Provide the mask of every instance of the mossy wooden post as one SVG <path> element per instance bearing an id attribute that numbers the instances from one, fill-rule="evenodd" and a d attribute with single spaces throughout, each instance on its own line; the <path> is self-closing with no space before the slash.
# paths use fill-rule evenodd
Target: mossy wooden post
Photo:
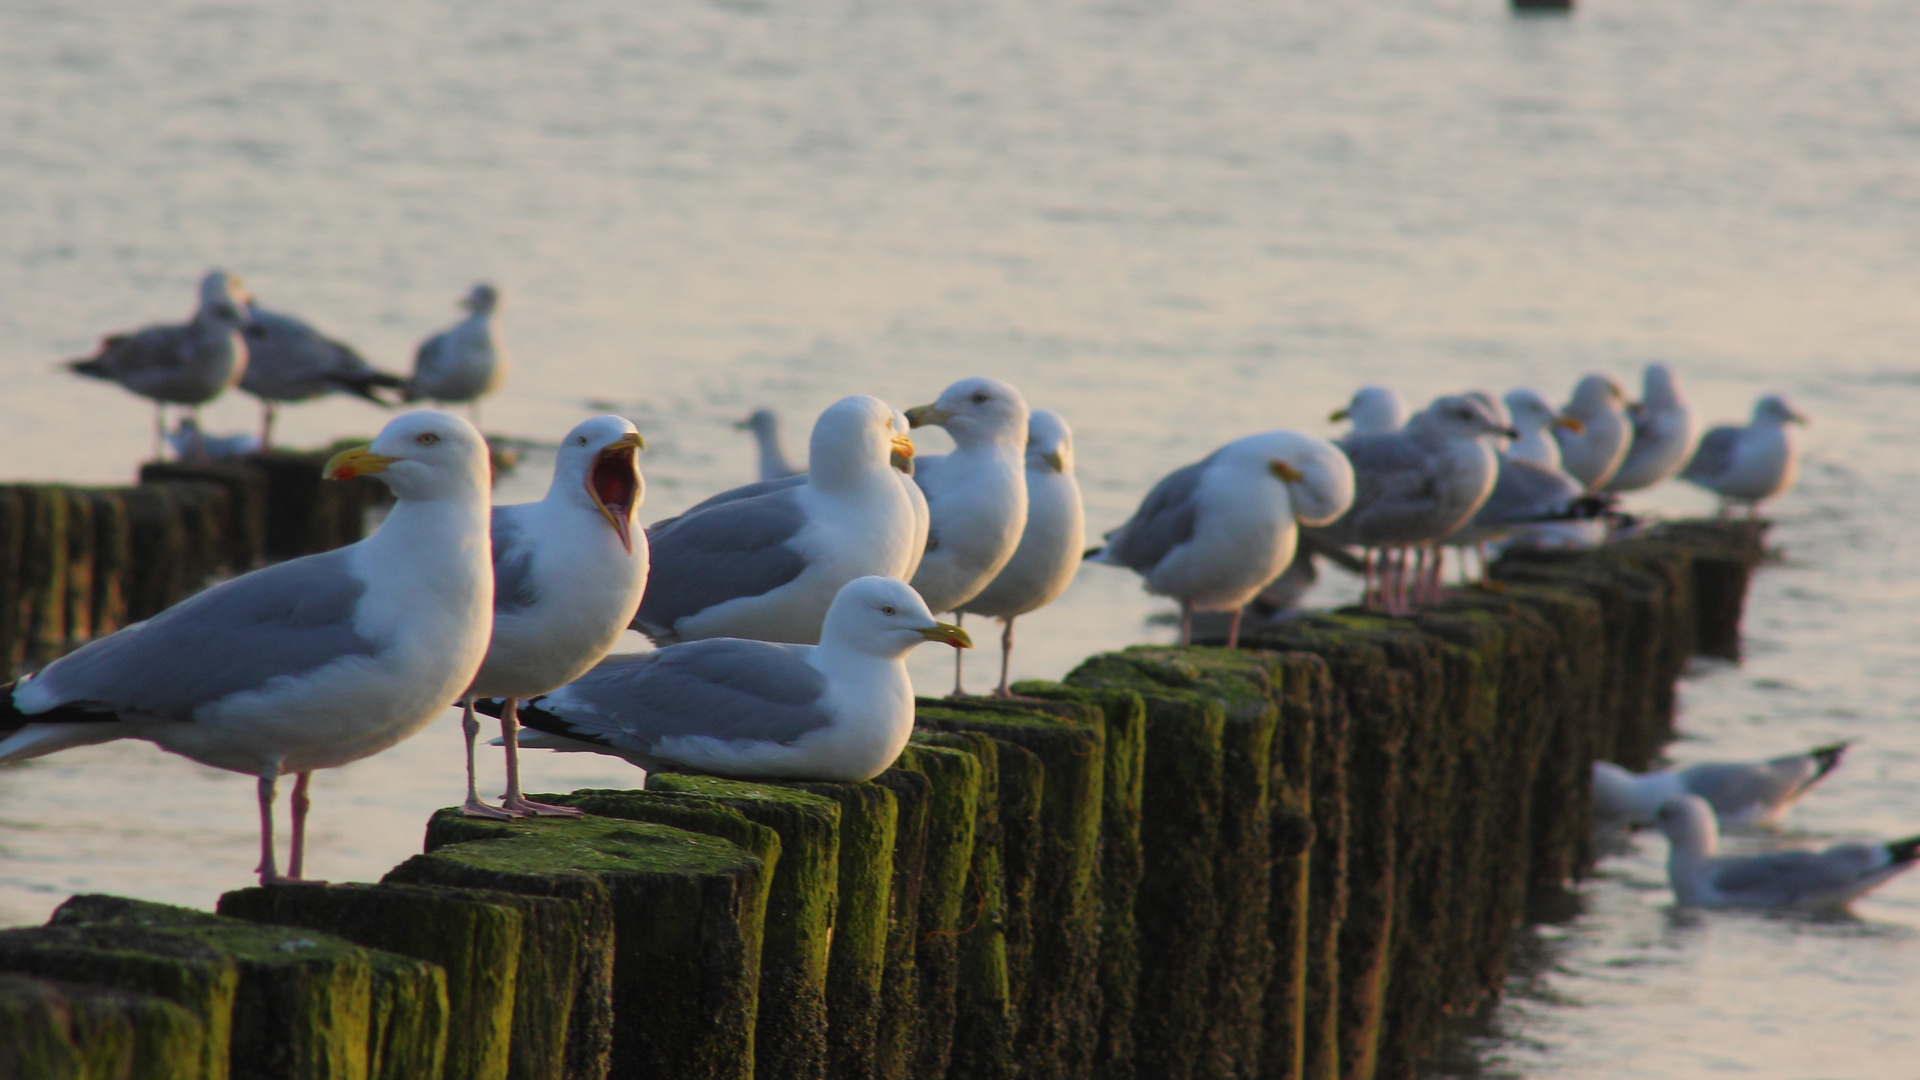
<path id="1" fill-rule="evenodd" d="M 52 982 L 23 976 L 0 974 L 0 1078 L 7 1080 L 95 1080 L 199 1080 L 205 1028 L 188 1010 L 162 998 L 104 987 Z"/>
<path id="2" fill-rule="evenodd" d="M 1186 689 L 1201 679 L 1201 670 L 1171 649 L 1141 647 L 1089 659 L 1065 678 L 1069 685 L 1134 689 L 1147 704 L 1141 802 L 1141 830 L 1144 870 L 1136 900 L 1140 977 L 1134 1033 L 1136 1074 L 1147 1080 L 1183 1080 L 1193 1076 L 1213 1031 L 1211 981 L 1222 924 L 1217 878 L 1223 788 L 1225 711 L 1219 702 Z"/>
<path id="3" fill-rule="evenodd" d="M 919 907 L 927 857 L 928 817 L 932 792 L 931 780 L 918 768 L 913 752 L 908 749 L 894 765 L 872 781 L 893 791 L 897 811 L 889 897 L 889 921 L 877 1032 L 874 1076 L 887 1080 L 914 1080 L 913 1065 L 918 1053 L 919 1022 L 916 947 L 919 936 Z"/>
<path id="4" fill-rule="evenodd" d="M 179 480 L 146 485 L 165 488 L 178 506 L 186 536 L 185 559 L 188 591 L 196 591 L 205 586 L 208 578 L 230 567 L 231 500 L 226 489 L 219 484 L 192 480 Z"/>
<path id="5" fill-rule="evenodd" d="M 22 536 L 17 609 L 3 614 L 18 619 L 17 631 L 23 644 L 25 662 L 32 666 L 44 665 L 63 653 L 65 640 L 68 499 L 63 489 L 49 485 L 21 485 L 14 488 L 22 504 Z"/>
<path id="6" fill-rule="evenodd" d="M 965 926 L 968 873 L 972 861 L 981 783 L 981 764 L 973 754 L 947 747 L 913 743 L 901 758 L 928 779 L 930 785 L 925 850 L 919 893 L 915 958 L 917 1029 L 913 1061 L 908 1074 L 918 1080 L 945 1080 L 952 1055 L 959 969 L 959 936 Z"/>
<path id="7" fill-rule="evenodd" d="M 785 786 L 827 798 L 837 803 L 841 810 L 837 878 L 837 909 L 829 954 L 827 1012 L 828 1077 L 832 1080 L 868 1080 L 875 1075 L 878 1059 L 878 1030 L 888 937 L 894 838 L 897 826 L 897 804 L 891 789 L 872 783 L 781 782 Z"/>
<path id="8" fill-rule="evenodd" d="M 1017 1075 L 1015 987 L 1010 971 L 1006 929 L 1011 917 L 1005 890 L 1004 830 L 999 798 L 1000 767 L 1004 761 L 1024 773 L 1038 773 L 1038 760 L 1030 752 L 976 732 L 916 732 L 914 743 L 963 751 L 979 762 L 980 778 L 971 859 L 967 874 L 957 946 L 957 978 L 955 986 L 955 1015 L 947 1080 L 1009 1080 Z"/>
<path id="9" fill-rule="evenodd" d="M 1092 1075 L 1099 1025 L 1098 997 L 1100 910 L 1098 883 L 1099 835 L 1104 772 L 1105 718 L 1097 705 L 1067 699 L 997 702 L 977 698 L 962 701 L 922 699 L 916 709 L 916 723 L 941 730 L 978 732 L 1018 745 L 1037 756 L 1043 771 L 1032 870 L 1029 955 L 1022 994 L 1018 997 L 1021 1076 L 1038 1080 L 1082 1080 Z"/>
<path id="10" fill-rule="evenodd" d="M 134 622 L 151 617 L 183 597 L 188 590 L 186 560 L 187 534 L 177 505 L 171 494 L 161 485 L 150 485 L 120 490 L 128 511 L 131 556 L 127 591 L 127 621 Z"/>
<path id="11" fill-rule="evenodd" d="M 93 600 L 94 596 L 96 528 L 93 499 L 87 490 L 75 488 L 62 489 L 67 505 L 65 594 L 63 600 L 64 651 L 74 649 L 92 639 L 93 628 Z"/>
<path id="12" fill-rule="evenodd" d="M 456 810 L 442 810 L 428 823 L 427 854 L 410 859 L 388 875 L 388 881 L 479 886 L 540 895 L 577 896 L 586 891 L 570 879 L 587 878 L 604 886 L 612 909 L 612 1037 L 609 1075 L 619 1079 L 668 1076 L 690 1080 L 748 1080 L 753 1076 L 754 1004 L 758 973 L 750 960 L 758 954 L 771 875 L 760 858 L 724 840 L 650 823 L 602 818 L 501 822 L 463 818 Z M 576 1010 L 584 1035 L 594 1026 Z"/>
<path id="13" fill-rule="evenodd" d="M 1270 655 L 1278 670 L 1280 720 L 1272 744 L 1270 783 L 1270 839 L 1271 865 L 1268 933 L 1276 960 L 1267 988 L 1258 1075 L 1263 1080 L 1294 1080 L 1303 1075 L 1309 1043 L 1320 1041 L 1314 1056 L 1323 1058 L 1333 1051 L 1332 1031 L 1308 1027 L 1309 986 L 1321 989 L 1337 978 L 1337 956 L 1322 939 L 1316 951 L 1313 935 L 1312 857 L 1316 836 L 1313 787 L 1319 727 L 1329 722 L 1325 663 L 1311 654 L 1288 652 Z"/>
<path id="14" fill-rule="evenodd" d="M 648 793 L 669 799 L 724 808 L 774 830 L 779 835 L 782 853 L 771 886 L 760 972 L 758 1021 L 756 1027 L 756 1080 L 823 1080 L 827 1061 L 827 978 L 837 893 L 840 809 L 836 801 L 778 786 L 658 772 L 648 776 Z"/>
<path id="15" fill-rule="evenodd" d="M 1695 521 L 1673 523 L 1663 528 L 1662 537 L 1684 546 L 1691 554 L 1695 639 L 1694 648 L 1700 655 L 1738 661 L 1741 655 L 1740 627 L 1751 574 L 1766 556 L 1764 541 L 1771 523 L 1764 521 Z"/>
<path id="16" fill-rule="evenodd" d="M 25 532 L 25 505 L 19 492 L 12 487 L 0 486 L 0 679 L 10 679 L 24 659 L 25 645 L 18 613 L 22 606 L 22 551 Z"/>
<path id="17" fill-rule="evenodd" d="M 185 481 L 215 484 L 225 492 L 226 519 L 221 530 L 225 546 L 222 561 L 237 574 L 264 563 L 267 553 L 267 527 L 270 487 L 268 473 L 253 462 L 196 464 L 180 462 L 155 462 L 142 465 L 139 476 L 141 484 Z"/>
<path id="18" fill-rule="evenodd" d="M 263 471 L 267 477 L 265 539 L 266 555 L 273 560 L 328 550 L 359 540 L 364 532 L 364 514 L 382 487 L 377 479 L 366 477 L 345 481 L 325 481 L 321 474 L 329 453 L 276 451 L 250 459 L 250 465 Z"/>
<path id="19" fill-rule="evenodd" d="M 105 636 L 127 625 L 127 592 L 131 579 L 132 554 L 129 515 L 123 495 L 119 491 L 97 489 L 90 492 L 95 530 L 92 593 L 90 602 L 91 638 Z"/>

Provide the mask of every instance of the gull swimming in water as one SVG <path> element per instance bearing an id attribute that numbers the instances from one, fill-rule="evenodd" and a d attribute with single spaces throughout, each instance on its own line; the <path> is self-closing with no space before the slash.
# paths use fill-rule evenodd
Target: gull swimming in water
<path id="1" fill-rule="evenodd" d="M 376 533 L 353 545 L 268 566 L 212 587 L 151 618 L 89 643 L 0 694 L 0 764 L 78 746 L 136 737 L 211 767 L 258 777 L 262 884 L 282 880 L 274 855 L 273 810 L 279 776 L 295 774 L 288 880 L 302 877 L 310 774 L 377 754 L 416 733 L 469 687 L 486 651 L 492 617 L 493 576 L 488 551 L 489 472 L 486 445 L 470 423 L 442 412 L 422 411 L 395 418 L 370 445 L 338 453 L 325 467 L 330 478 L 376 475 L 392 489 L 398 501 Z"/>
<path id="2" fill-rule="evenodd" d="M 1677 381 L 1668 365 L 1656 362 L 1645 367 L 1642 399 L 1629 408 L 1633 432 L 1629 449 L 1619 468 L 1605 486 L 1608 491 L 1622 492 L 1645 489 L 1678 474 L 1692 455 L 1697 432 L 1692 408 L 1681 394 Z"/>
<path id="3" fill-rule="evenodd" d="M 253 297 L 247 296 L 245 333 L 249 359 L 238 388 L 260 400 L 263 411 L 260 443 L 270 450 L 278 403 L 303 401 L 333 393 L 350 393 L 386 408 L 390 404 L 375 392 L 375 388 L 400 388 L 406 385 L 404 378 L 377 370 L 349 346 L 325 336 L 309 324 L 294 316 L 261 308 Z"/>
<path id="4" fill-rule="evenodd" d="M 459 305 L 470 312 L 469 316 L 423 342 L 416 352 L 414 371 L 404 390 L 405 401 L 430 400 L 442 403 L 466 402 L 477 419 L 479 398 L 496 390 L 505 379 L 509 362 L 496 317 L 500 301 L 498 290 L 490 283 L 476 283 Z"/>
<path id="5" fill-rule="evenodd" d="M 652 652 L 608 658 L 579 679 L 528 703 L 522 712 L 524 746 L 615 755 L 649 771 L 682 771 L 731 777 L 856 782 L 870 779 L 894 764 L 915 726 L 914 691 L 905 666 L 906 654 L 927 640 L 967 648 L 972 644 L 959 626 L 937 622 L 919 595 L 901 580 L 863 576 L 844 585 L 833 600 L 815 646 L 723 638 L 686 642 Z"/>
<path id="6" fill-rule="evenodd" d="M 197 420 L 197 408 L 239 382 L 247 367 L 248 351 L 244 333 L 246 294 L 237 277 L 216 268 L 202 278 L 198 308 L 189 323 L 151 326 L 137 331 L 106 336 L 95 356 L 68 361 L 66 366 L 79 375 L 114 382 L 155 402 L 155 458 L 166 433 L 164 410 L 167 403 L 186 405 Z"/>
<path id="7" fill-rule="evenodd" d="M 1851 843 L 1835 845 L 1817 853 L 1800 851 L 1744 856 L 1718 856 L 1718 830 L 1712 808 L 1699 795 L 1685 794 L 1668 799 L 1658 810 L 1658 823 L 1670 841 L 1668 880 L 1681 906 L 1819 909 L 1842 906 L 1912 866 L 1920 856 L 1920 836 L 1885 844 Z"/>
<path id="8" fill-rule="evenodd" d="M 737 429 L 750 431 L 755 438 L 758 455 L 758 480 L 763 481 L 775 480 L 798 475 L 805 471 L 791 465 L 782 447 L 777 416 L 771 409 L 761 408 L 756 410 L 744 420 L 734 423 Z"/>
<path id="9" fill-rule="evenodd" d="M 1085 537 L 1083 503 L 1073 471 L 1072 431 L 1064 418 L 1052 410 L 1040 409 L 1030 412 L 1026 456 L 1027 521 L 1015 553 L 989 585 L 960 607 L 960 612 L 998 618 L 1003 621 L 1001 678 L 994 696 L 1009 697 L 1009 671 L 1014 619 L 1052 603 L 1068 588 L 1082 561 Z M 956 661 L 956 694 L 962 693 Z"/>
<path id="10" fill-rule="evenodd" d="M 1589 492 L 1602 490 L 1611 479 L 1625 457 L 1632 438 L 1632 427 L 1625 410 L 1625 394 L 1616 381 L 1606 375 L 1595 374 L 1584 377 L 1577 385 L 1572 399 L 1563 414 L 1579 423 L 1579 428 L 1559 427 L 1552 432 L 1561 449 L 1562 469 L 1581 482 Z"/>
<path id="11" fill-rule="evenodd" d="M 804 643 L 817 642 L 822 620 L 842 585 L 860 576 L 900 576 L 911 563 L 915 528 L 913 510 L 891 458 L 912 455 L 912 443 L 895 432 L 892 410 L 876 398 L 855 395 L 825 409 L 813 428 L 809 454 L 810 471 L 802 477 L 748 485 L 749 494 L 724 493 L 681 515 L 656 523 L 648 532 L 652 568 L 649 586 L 632 625 L 660 645 L 713 636 Z"/>
<path id="12" fill-rule="evenodd" d="M 539 501 L 492 508 L 491 546 L 495 580 L 492 633 L 486 657 L 462 701 L 468 786 L 463 812 L 469 816 L 506 817 L 525 815 L 578 816 L 577 810 L 534 802 L 523 797 L 517 750 L 517 705 L 579 677 L 608 654 L 634 616 L 648 581 L 649 555 L 646 536 L 633 523 L 645 492 L 636 457 L 644 442 L 630 421 L 611 415 L 590 419 L 573 428 L 559 446 L 550 491 Z M 486 805 L 477 794 L 473 755 L 478 726 L 471 703 L 475 697 L 498 699 L 508 786 L 500 809 Z"/>
<path id="13" fill-rule="evenodd" d="M 1232 441 L 1199 462 L 1182 467 L 1158 481 L 1129 520 L 1108 534 L 1104 545 L 1090 560 L 1130 568 L 1142 575 L 1147 592 L 1174 598 L 1181 606 L 1181 644 L 1191 644 L 1194 611 L 1230 610 L 1228 646 L 1236 646 L 1242 607 L 1289 566 L 1299 540 L 1298 525 L 1325 525 L 1346 513 L 1355 496 L 1355 473 L 1347 458 L 1332 442 L 1289 431 L 1270 431 Z"/>
<path id="14" fill-rule="evenodd" d="M 1808 790 L 1838 766 L 1849 744 L 1842 742 L 1762 761 L 1733 763 L 1703 763 L 1684 768 L 1636 774 L 1608 761 L 1593 762 L 1593 812 L 1596 820 L 1631 827 L 1651 826 L 1657 819 L 1659 808 L 1669 798 L 1688 793 L 1707 799 L 1722 829 L 1774 824 Z"/>
<path id="15" fill-rule="evenodd" d="M 914 479 L 926 497 L 930 518 L 925 550 L 910 580 L 934 612 L 955 611 L 986 587 L 1005 566 L 1019 544 L 1027 516 L 1025 465 L 1029 409 L 1018 389 L 998 379 L 975 377 L 953 383 L 933 403 L 906 410 L 911 427 L 943 426 L 956 446 L 949 454 L 916 457 Z"/>
<path id="16" fill-rule="evenodd" d="M 1708 431 L 1680 476 L 1719 495 L 1723 515 L 1733 502 L 1746 502 L 1750 517 L 1757 516 L 1758 503 L 1791 488 L 1798 474 L 1798 436 L 1789 425 L 1805 425 L 1809 420 L 1780 395 L 1765 395 L 1755 406 L 1750 424 L 1745 427 L 1720 426 Z"/>

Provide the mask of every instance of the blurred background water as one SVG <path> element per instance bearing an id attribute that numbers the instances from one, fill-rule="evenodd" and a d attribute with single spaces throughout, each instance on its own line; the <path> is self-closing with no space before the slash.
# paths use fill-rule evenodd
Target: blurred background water
<path id="1" fill-rule="evenodd" d="M 1671 360 L 1707 419 L 1743 418 L 1758 393 L 1783 389 L 1814 417 L 1800 489 L 1773 506 L 1783 560 L 1760 575 L 1749 608 L 1746 664 L 1701 666 L 1684 684 L 1677 761 L 1769 755 L 1844 737 L 1861 741 L 1843 768 L 1762 846 L 1911 833 L 1920 823 L 1912 564 L 1920 368 L 1920 25 L 1905 0 L 1587 0 L 1574 18 L 1513 18 L 1497 0 L 798 3 L 791 0 L 277 5 L 189 0 L 10 1 L 0 18 L 0 477 L 125 483 L 149 448 L 148 404 L 55 368 L 107 331 L 185 318 L 207 267 L 235 270 L 267 305 L 298 313 L 395 370 L 475 279 L 499 282 L 514 372 L 483 410 L 488 430 L 550 441 L 609 402 L 647 434 L 648 521 L 752 476 L 751 446 L 730 424 L 760 404 L 780 409 L 796 452 L 816 411 L 849 392 L 912 406 L 967 374 L 997 374 L 1075 424 L 1091 530 L 1117 525 L 1156 477 L 1237 435 L 1281 425 L 1330 435 L 1325 416 L 1364 381 L 1391 383 L 1417 401 L 1460 387 L 1532 385 L 1562 399 L 1579 374 Z M 1672 909 L 1657 836 L 1605 864 L 1562 918 L 1530 935 L 1509 998 L 1451 1068 L 1502 1077 L 1911 1076 L 1920 985 L 1920 874 L 1897 880 L 1840 920 L 1681 913 Z M 38 921 L 69 892 L 102 889 L 206 907 L 253 866 L 253 785 L 135 743 L 80 749 L 0 772 L 0 925 Z M 315 777 L 314 873 L 372 879 L 417 848 L 425 815 L 461 793 L 457 725 L 451 715 L 392 753 Z M 1057 678 L 1088 652 L 1171 636 L 1130 574 L 1091 566 L 1056 606 L 1021 620 L 1016 675 Z M 333 400 L 283 412 L 283 441 L 311 444 L 376 430 L 384 417 L 363 403 Z M 618 761 L 533 753 L 533 789 L 632 782 Z M 252 430 L 253 401 L 231 394 L 207 411 L 210 430 Z M 500 492 L 507 502 L 539 495 L 549 460 L 536 455 Z M 923 648 L 913 663 L 922 691 L 945 690 L 949 657 Z M 1698 493 L 1660 489 L 1635 505 L 1676 514 L 1706 509 Z M 994 657 L 973 659 L 974 686 L 989 686 Z M 1318 599 L 1336 603 L 1356 590 L 1334 579 Z"/>

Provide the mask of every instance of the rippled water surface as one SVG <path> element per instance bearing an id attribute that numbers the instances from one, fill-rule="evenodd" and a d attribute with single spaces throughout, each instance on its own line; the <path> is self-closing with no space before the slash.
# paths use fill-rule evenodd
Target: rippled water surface
<path id="1" fill-rule="evenodd" d="M 1515 19 L 1495 0 L 1353 3 L 685 3 L 461 4 L 19 3 L 0 8 L 0 477 L 125 481 L 149 444 L 147 405 L 54 368 L 102 332 L 185 315 L 207 266 L 234 269 L 259 294 L 398 368 L 475 278 L 500 282 L 515 370 L 485 411 L 488 429 L 548 440 L 610 401 L 647 433 L 648 519 L 750 477 L 751 453 L 730 422 L 758 404 L 782 410 L 797 450 L 813 413 L 848 392 L 911 406 L 970 373 L 1003 375 L 1075 423 L 1091 526 L 1120 522 L 1154 478 L 1232 436 L 1279 425 L 1326 433 L 1325 414 L 1362 381 L 1392 382 L 1417 399 L 1468 385 L 1566 391 L 1581 372 L 1672 360 L 1709 417 L 1739 417 L 1759 392 L 1785 389 L 1814 417 L 1801 488 L 1775 506 L 1783 558 L 1756 582 L 1745 665 L 1703 665 L 1685 684 L 1677 760 L 1759 756 L 1849 737 L 1861 745 L 1769 846 L 1920 830 L 1912 560 L 1920 370 L 1920 25 L 1904 0 L 1587 0 L 1575 19 Z M 1523 974 L 1474 1051 L 1484 1072 L 1532 1076 L 1911 1076 L 1920 985 L 1920 875 L 1894 882 L 1842 920 L 1676 913 L 1663 883 L 1664 843 L 1647 837 L 1581 889 L 1578 910 L 1528 939 Z M 36 921 L 70 891 L 110 890 L 199 905 L 246 881 L 254 858 L 253 784 L 133 743 L 77 750 L 0 773 L 0 924 Z M 389 754 L 317 776 L 313 871 L 337 879 L 372 878 L 416 849 L 424 816 L 460 794 L 457 726 L 450 717 Z M 1087 652 L 1168 636 L 1130 576 L 1094 566 L 1057 606 L 1023 620 L 1017 674 L 1057 677 Z M 282 421 L 290 442 L 374 431 L 382 417 L 362 403 L 292 408 Z M 631 782 L 617 761 L 528 754 L 536 788 Z M 235 396 L 209 410 L 214 430 L 250 428 L 252 404 Z M 923 690 L 943 687 L 947 658 L 925 648 L 913 666 Z M 1643 504 L 1678 514 L 1707 506 L 1691 492 L 1657 491 Z M 539 457 L 502 494 L 537 497 Z"/>

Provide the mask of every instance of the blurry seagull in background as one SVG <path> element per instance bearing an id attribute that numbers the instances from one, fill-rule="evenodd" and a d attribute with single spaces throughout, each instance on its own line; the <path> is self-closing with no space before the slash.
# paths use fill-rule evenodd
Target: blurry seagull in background
<path id="1" fill-rule="evenodd" d="M 736 429 L 747 430 L 755 437 L 758 454 L 758 479 L 762 481 L 774 480 L 797 475 L 804 471 L 792 465 L 782 449 L 778 417 L 771 409 L 759 408 L 744 420 L 735 423 Z"/>
<path id="2" fill-rule="evenodd" d="M 1356 391 L 1348 405 L 1331 413 L 1329 422 L 1351 421 L 1352 427 L 1349 434 L 1358 435 L 1390 434 L 1403 428 L 1409 419 L 1409 410 L 1401 396 L 1394 389 L 1378 386 L 1368 386 Z"/>
<path id="3" fill-rule="evenodd" d="M 1626 415 L 1624 392 L 1616 381 L 1607 375 L 1593 374 L 1585 377 L 1577 384 L 1571 401 L 1562 414 L 1578 422 L 1579 427 L 1563 426 L 1554 428 L 1552 433 L 1560 447 L 1563 470 L 1580 482 L 1589 492 L 1602 490 L 1611 479 L 1625 456 L 1632 438 L 1632 426 Z"/>
<path id="4" fill-rule="evenodd" d="M 1625 492 L 1645 489 L 1678 474 L 1687 463 L 1694 448 L 1696 429 L 1693 411 L 1681 393 L 1676 379 L 1668 365 L 1655 361 L 1644 370 L 1642 399 L 1628 408 L 1633 431 L 1629 449 L 1619 468 L 1605 486 L 1608 491 Z"/>
<path id="5" fill-rule="evenodd" d="M 471 313 L 465 318 L 423 342 L 417 349 L 414 370 L 404 389 L 405 401 L 428 400 L 443 403 L 466 402 L 476 423 L 479 415 L 479 399 L 497 389 L 505 379 L 509 363 L 496 316 L 500 301 L 498 290 L 490 283 L 476 283 L 459 305 Z"/>
<path id="6" fill-rule="evenodd" d="M 1805 425 L 1809 420 L 1780 395 L 1768 395 L 1757 401 L 1750 424 L 1744 427 L 1721 426 L 1708 431 L 1680 476 L 1721 496 L 1720 512 L 1724 516 L 1734 502 L 1746 502 L 1750 518 L 1757 516 L 1759 502 L 1789 489 L 1797 479 L 1798 437 L 1789 425 Z"/>
<path id="7" fill-rule="evenodd" d="M 261 308 L 253 297 L 248 295 L 244 330 L 250 359 L 238 387 L 261 401 L 263 411 L 260 446 L 271 450 L 273 429 L 279 402 L 298 402 L 333 393 L 349 393 L 386 408 L 391 404 L 375 392 L 375 388 L 401 389 L 407 380 L 376 369 L 349 346 L 325 336 L 309 324 L 294 316 Z"/>
<path id="8" fill-rule="evenodd" d="M 1732 763 L 1718 762 L 1638 774 L 1606 761 L 1593 762 L 1593 814 L 1598 823 L 1633 828 L 1654 825 L 1660 807 L 1667 799 L 1686 793 L 1706 798 L 1723 830 L 1774 824 L 1807 791 L 1839 765 L 1850 743 L 1842 742 L 1762 761 Z"/>
<path id="9" fill-rule="evenodd" d="M 1851 843 L 1832 846 L 1818 853 L 1797 851 L 1747 856 L 1718 856 L 1718 832 L 1712 807 L 1698 795 L 1686 794 L 1667 799 L 1658 810 L 1658 823 L 1671 843 L 1667 874 L 1678 903 L 1683 906 L 1817 909 L 1841 907 L 1911 866 L 1920 858 L 1920 836 L 1886 844 Z"/>

